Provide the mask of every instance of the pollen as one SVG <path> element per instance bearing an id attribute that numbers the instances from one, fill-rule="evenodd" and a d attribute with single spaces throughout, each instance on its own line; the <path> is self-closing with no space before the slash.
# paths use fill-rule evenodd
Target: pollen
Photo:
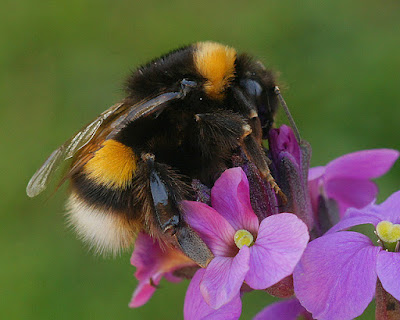
<path id="1" fill-rule="evenodd" d="M 253 236 L 249 231 L 242 229 L 241 229 L 237 231 L 236 232 L 234 236 L 234 241 L 237 247 L 240 249 L 245 245 L 249 248 L 252 244 L 253 246 L 254 240 Z"/>
<path id="2" fill-rule="evenodd" d="M 400 240 L 400 224 L 392 224 L 391 222 L 387 221 L 382 221 L 377 225 L 376 230 L 376 232 L 379 238 L 384 242 L 388 243 L 392 243 L 396 242 Z"/>

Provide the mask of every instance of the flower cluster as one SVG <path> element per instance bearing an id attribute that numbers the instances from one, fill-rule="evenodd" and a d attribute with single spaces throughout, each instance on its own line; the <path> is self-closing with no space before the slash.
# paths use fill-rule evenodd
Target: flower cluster
<path id="1" fill-rule="evenodd" d="M 396 300 L 400 300 L 400 254 L 399 250 L 400 230 L 400 192 L 396 192 L 380 205 L 372 203 L 361 209 L 349 208 L 346 212 L 344 218 L 323 236 L 310 242 L 303 256 L 294 273 L 295 292 L 302 305 L 310 311 L 316 319 L 352 319 L 362 314 L 375 295 L 377 279 L 378 278 L 384 290 L 393 296 Z M 375 228 L 375 232 L 381 245 L 377 247 L 366 235 L 356 232 L 343 230 L 362 224 L 372 224 Z M 314 299 L 317 293 L 319 299 Z"/>
<path id="2" fill-rule="evenodd" d="M 176 248 L 165 247 L 143 232 L 138 235 L 131 261 L 136 268 L 135 276 L 140 281 L 130 302 L 130 307 L 138 307 L 147 302 L 155 291 L 162 277 L 175 283 L 185 277 L 191 279 L 185 298 L 184 319 L 239 319 L 242 307 L 241 296 L 250 290 L 263 290 L 282 298 L 289 298 L 268 306 L 255 316 L 255 320 L 272 319 L 294 320 L 299 319 L 345 320 L 360 316 L 373 298 L 377 299 L 377 319 L 395 319 L 400 313 L 400 192 L 394 194 L 381 204 L 376 204 L 377 188 L 372 179 L 379 177 L 388 171 L 399 156 L 397 151 L 386 149 L 360 151 L 340 157 L 323 167 L 309 168 L 311 149 L 306 141 L 298 142 L 289 126 L 283 126 L 270 132 L 268 156 L 271 160 L 269 167 L 285 198 L 275 193 L 270 184 L 261 176 L 256 167 L 243 153 L 232 157 L 234 167 L 223 172 L 210 191 L 197 180 L 192 183 L 198 194 L 198 201 L 183 201 L 181 205 L 186 221 L 210 249 L 214 257 L 206 268 L 201 268 Z M 364 234 L 347 230 L 353 226 L 372 224 L 378 242 L 374 243 Z"/>
<path id="3" fill-rule="evenodd" d="M 199 315 L 199 307 L 208 312 L 207 308 L 217 310 L 231 301 L 240 299 L 240 292 L 244 282 L 252 289 L 265 289 L 275 284 L 292 273 L 300 258 L 308 242 L 309 237 L 306 225 L 292 213 L 281 213 L 267 217 L 260 222 L 251 207 L 249 195 L 249 187 L 246 176 L 241 168 L 234 168 L 225 171 L 217 181 L 211 191 L 211 207 L 199 202 L 185 202 L 184 206 L 188 222 L 199 234 L 212 251 L 215 257 L 205 270 L 198 270 L 194 279 L 199 282 L 199 286 L 190 286 L 186 296 L 185 307 L 185 319 L 196 319 Z M 240 314 L 240 304 L 234 303 L 230 309 L 235 314 Z M 206 303 L 201 302 L 200 294 Z M 197 309 L 194 302 L 200 304 Z"/>

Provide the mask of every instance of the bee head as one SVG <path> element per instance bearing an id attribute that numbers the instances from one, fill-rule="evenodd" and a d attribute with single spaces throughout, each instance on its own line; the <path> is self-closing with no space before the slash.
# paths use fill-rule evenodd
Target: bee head
<path id="1" fill-rule="evenodd" d="M 183 91 L 183 103 L 181 107 L 185 109 L 193 107 L 195 112 L 210 112 L 211 110 L 228 108 L 248 117 L 258 116 L 265 137 L 272 125 L 278 102 L 274 90 L 275 84 L 275 75 L 258 61 L 245 54 L 238 55 L 235 49 L 215 42 L 200 42 L 173 51 L 141 67 L 128 78 L 127 85 L 127 92 L 133 103 L 168 92 L 177 91 Z"/>

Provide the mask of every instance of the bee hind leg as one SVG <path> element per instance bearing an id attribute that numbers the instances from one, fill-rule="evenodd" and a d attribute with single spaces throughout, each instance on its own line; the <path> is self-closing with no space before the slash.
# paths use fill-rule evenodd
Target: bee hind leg
<path id="1" fill-rule="evenodd" d="M 169 166 L 155 161 L 155 155 L 147 153 L 142 155 L 142 159 L 147 168 L 148 177 L 151 196 L 149 200 L 152 202 L 153 212 L 153 220 L 147 224 L 152 225 L 161 240 L 165 241 L 174 245 L 181 249 L 184 253 L 201 267 L 206 267 L 213 257 L 211 251 L 195 231 L 187 224 L 183 218 L 183 214 L 179 203 L 186 198 L 185 184 L 180 176 L 173 171 Z"/>

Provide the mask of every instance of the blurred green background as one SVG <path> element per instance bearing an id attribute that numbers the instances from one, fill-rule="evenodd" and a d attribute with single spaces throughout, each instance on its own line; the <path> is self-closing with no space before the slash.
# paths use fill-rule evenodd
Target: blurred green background
<path id="1" fill-rule="evenodd" d="M 1 178 L 0 285 L 0 318 L 8 319 L 180 319 L 187 282 L 176 285 L 165 282 L 146 306 L 133 310 L 126 307 L 137 282 L 133 278 L 134 268 L 129 265 L 129 252 L 115 259 L 105 259 L 92 255 L 67 227 L 63 215 L 65 195 L 65 187 L 53 197 L 26 198 L 25 187 L 30 177 L 50 153 L 79 128 L 123 96 L 122 83 L 131 70 L 148 60 L 179 46 L 201 40 L 219 41 L 256 55 L 268 66 L 280 71 L 283 92 L 303 137 L 313 145 L 312 165 L 321 165 L 345 153 L 368 148 L 399 148 L 400 92 L 400 5 L 399 1 L 281 1 L 149 1 L 145 3 L 124 0 L 105 1 L 81 0 L 61 1 L 3 0 L 0 5 L 0 82 Z M 249 319 L 264 307 L 271 299 L 266 293 L 254 292 L 244 296 L 243 319 Z M 396 164 L 390 173 L 378 181 L 381 191 L 380 200 L 400 188 L 400 165 Z M 369 313 L 359 319 L 373 319 L 374 306 L 369 306 Z"/>

